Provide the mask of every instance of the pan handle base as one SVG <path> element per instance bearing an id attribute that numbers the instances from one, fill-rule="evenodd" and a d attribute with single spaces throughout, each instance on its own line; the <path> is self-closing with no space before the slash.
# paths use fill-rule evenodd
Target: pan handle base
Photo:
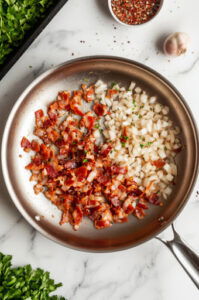
<path id="1" fill-rule="evenodd" d="M 167 247 L 172 253 L 176 258 L 190 278 L 199 290 L 199 255 L 195 252 L 184 242 L 180 236 L 176 231 L 173 224 L 172 223 L 173 239 L 168 241 L 156 236 L 156 240 L 157 239 L 167 246 Z"/>

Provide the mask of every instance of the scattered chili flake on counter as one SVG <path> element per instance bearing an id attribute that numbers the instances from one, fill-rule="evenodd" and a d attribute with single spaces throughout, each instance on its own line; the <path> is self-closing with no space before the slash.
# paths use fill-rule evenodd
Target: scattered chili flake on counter
<path id="1" fill-rule="evenodd" d="M 122 22 L 131 25 L 138 25 L 146 22 L 153 18 L 158 11 L 160 7 L 160 0 L 112 0 L 112 9 L 116 17 Z"/>

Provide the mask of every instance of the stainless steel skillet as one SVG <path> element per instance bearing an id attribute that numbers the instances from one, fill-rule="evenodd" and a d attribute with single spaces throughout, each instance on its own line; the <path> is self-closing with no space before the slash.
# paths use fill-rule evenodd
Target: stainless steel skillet
<path id="1" fill-rule="evenodd" d="M 23 93 L 18 99 L 11 112 L 6 125 L 2 143 L 2 164 L 5 183 L 12 199 L 18 209 L 30 224 L 47 237 L 68 247 L 79 250 L 98 252 L 108 252 L 121 250 L 136 246 L 156 236 L 173 222 L 187 202 L 192 190 L 197 176 L 199 160 L 198 145 L 198 136 L 195 122 L 188 106 L 180 94 L 169 82 L 156 72 L 138 63 L 125 59 L 114 57 L 97 56 L 77 59 L 65 63 L 46 72 L 37 78 Z M 184 148 L 178 157 L 178 174 L 172 195 L 162 208 L 151 207 L 147 217 L 140 222 L 133 217 L 125 224 L 117 224 L 101 231 L 94 229 L 89 220 L 85 220 L 78 232 L 73 231 L 69 225 L 62 226 L 58 225 L 60 213 L 43 195 L 35 196 L 32 187 L 32 183 L 28 182 L 29 175 L 24 168 L 28 161 L 28 157 L 23 153 L 20 144 L 22 136 L 31 137 L 34 121 L 34 111 L 40 108 L 45 108 L 47 104 L 53 100 L 59 90 L 78 88 L 82 82 L 94 82 L 100 78 L 108 82 L 116 81 L 126 86 L 133 80 L 151 95 L 157 95 L 159 101 L 170 107 L 171 117 L 182 129 L 181 137 Z M 199 257 L 186 247 L 174 230 L 174 241 L 164 242 L 172 251 L 195 283 L 199 288 Z"/>

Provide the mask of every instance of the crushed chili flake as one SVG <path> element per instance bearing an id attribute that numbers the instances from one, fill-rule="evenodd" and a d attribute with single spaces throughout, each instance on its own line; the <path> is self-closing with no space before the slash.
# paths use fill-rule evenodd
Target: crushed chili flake
<path id="1" fill-rule="evenodd" d="M 117 18 L 122 22 L 131 25 L 136 25 L 144 23 L 148 21 L 153 18 L 158 11 L 159 10 L 161 1 L 159 0 L 112 0 L 112 9 Z"/>
<path id="2" fill-rule="evenodd" d="M 100 103 L 95 96 L 95 86 L 90 86 L 82 85 L 80 90 L 72 92 L 66 91 L 59 92 L 56 101 L 52 102 L 47 108 L 47 114 L 45 115 L 42 109 L 35 112 L 35 124 L 34 135 L 39 139 L 30 141 L 25 137 L 22 138 L 21 145 L 25 152 L 34 151 L 34 156 L 31 152 L 31 161 L 25 168 L 31 172 L 30 180 L 35 181 L 34 190 L 35 194 L 43 193 L 62 212 L 60 224 L 70 223 L 76 231 L 78 229 L 84 217 L 90 218 L 97 229 L 101 229 L 109 227 L 114 223 L 120 223 L 127 222 L 129 214 L 141 219 L 146 215 L 145 210 L 147 210 L 150 203 L 154 205 L 163 205 L 160 201 L 157 193 L 149 194 L 147 190 L 141 190 L 136 182 L 132 178 L 128 176 L 128 168 L 117 164 L 111 160 L 109 155 L 112 150 L 112 145 L 106 141 L 101 128 L 95 126 L 95 122 L 103 121 L 104 116 L 110 113 L 107 106 Z M 82 107 L 85 102 L 91 102 L 92 107 L 91 111 L 83 112 Z M 97 131 L 100 132 L 103 141 L 98 143 L 96 136 Z M 121 139 L 125 142 L 128 138 L 125 128 Z M 107 92 L 112 95 L 115 91 L 111 89 Z M 155 161 L 158 165 L 163 162 Z"/>

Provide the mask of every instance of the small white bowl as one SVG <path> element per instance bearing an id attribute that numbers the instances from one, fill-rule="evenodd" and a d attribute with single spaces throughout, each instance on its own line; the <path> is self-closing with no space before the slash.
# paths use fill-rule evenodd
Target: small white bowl
<path id="1" fill-rule="evenodd" d="M 156 18 L 156 17 L 159 13 L 163 6 L 163 4 L 164 0 L 160 0 L 160 5 L 158 10 L 154 16 L 152 18 L 145 22 L 140 24 L 128 24 L 121 21 L 119 19 L 115 14 L 113 11 L 112 6 L 112 0 L 108 0 L 108 6 L 111 14 L 116 21 L 121 24 L 125 26 L 131 27 L 135 26 L 139 26 L 144 25 L 150 22 Z"/>

